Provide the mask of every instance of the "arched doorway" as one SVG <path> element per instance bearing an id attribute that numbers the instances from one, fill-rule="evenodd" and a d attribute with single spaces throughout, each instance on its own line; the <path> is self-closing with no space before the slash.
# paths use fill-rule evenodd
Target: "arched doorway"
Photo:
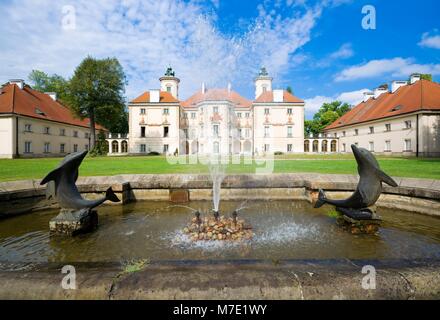
<path id="1" fill-rule="evenodd" d="M 118 153 L 119 151 L 119 146 L 118 141 L 114 140 L 113 142 L 112 140 L 112 153 Z"/>
<path id="2" fill-rule="evenodd" d="M 332 140 L 331 143 L 331 152 L 337 152 L 337 142 L 336 140 Z"/>
<path id="3" fill-rule="evenodd" d="M 321 152 L 327 152 L 328 150 L 328 144 L 327 140 L 324 140 L 322 141 Z"/>
<path id="4" fill-rule="evenodd" d="M 319 144 L 318 140 L 314 140 L 313 143 L 313 152 L 319 152 Z"/>
<path id="5" fill-rule="evenodd" d="M 304 143 L 304 152 L 310 152 L 310 142 L 309 140 L 305 140 Z"/>
<path id="6" fill-rule="evenodd" d="M 121 152 L 124 153 L 128 153 L 128 145 L 127 141 L 123 140 L 125 141 L 122 141 L 121 146 Z"/>

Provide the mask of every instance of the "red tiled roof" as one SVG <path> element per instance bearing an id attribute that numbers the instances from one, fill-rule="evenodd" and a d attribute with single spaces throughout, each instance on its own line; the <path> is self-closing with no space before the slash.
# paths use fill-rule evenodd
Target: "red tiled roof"
<path id="1" fill-rule="evenodd" d="M 192 96 L 185 101 L 182 102 L 182 107 L 187 108 L 193 107 L 197 104 L 202 101 L 220 101 L 225 100 L 233 102 L 237 107 L 251 107 L 252 103 L 251 101 L 241 96 L 234 91 L 229 91 L 226 89 L 206 89 L 204 94 L 201 90 L 197 92 Z"/>
<path id="2" fill-rule="evenodd" d="M 376 99 L 372 98 L 365 102 L 362 102 L 324 129 L 327 130 L 379 119 L 392 117 L 398 115 L 410 113 L 425 110 L 440 110 L 440 84 L 426 80 L 420 80 L 413 84 L 401 87 L 394 93 L 385 93 L 381 95 Z"/>
<path id="3" fill-rule="evenodd" d="M 274 101 L 273 95 L 273 91 L 266 91 L 261 94 L 255 101 L 257 103 L 273 103 Z M 283 102 L 288 103 L 304 103 L 304 101 L 284 90 L 283 93 Z"/>
<path id="4" fill-rule="evenodd" d="M 48 95 L 32 89 L 30 86 L 26 85 L 21 89 L 15 84 L 9 84 L 2 86 L 2 92 L 0 95 L 0 113 L 15 114 L 51 121 L 77 126 L 85 127 L 89 128 L 89 119 L 87 118 L 82 120 L 74 117 L 69 108 L 57 101 L 55 101 Z M 105 128 L 97 124 L 95 129 L 102 130 L 106 130 Z"/>
<path id="5" fill-rule="evenodd" d="M 161 91 L 160 94 L 160 103 L 175 103 L 180 101 L 176 99 L 170 94 L 171 93 L 165 91 Z M 131 103 L 149 103 L 150 101 L 150 93 L 148 90 L 141 95 L 130 102 Z"/>

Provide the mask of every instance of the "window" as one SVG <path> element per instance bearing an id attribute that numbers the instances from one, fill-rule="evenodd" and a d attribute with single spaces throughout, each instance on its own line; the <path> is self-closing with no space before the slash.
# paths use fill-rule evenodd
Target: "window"
<path id="1" fill-rule="evenodd" d="M 167 153 L 169 149 L 169 145 L 168 144 L 164 144 L 163 147 L 163 152 L 166 153 Z"/>
<path id="2" fill-rule="evenodd" d="M 213 125 L 213 135 L 214 137 L 218 137 L 219 135 L 219 126 L 217 125 Z"/>
<path id="3" fill-rule="evenodd" d="M 218 113 L 218 107 L 213 107 L 213 111 L 214 113 Z"/>
<path id="4" fill-rule="evenodd" d="M 143 115 L 147 114 L 146 113 L 146 109 L 145 108 L 141 108 L 140 110 L 140 114 Z"/>
<path id="5" fill-rule="evenodd" d="M 183 112 L 183 117 L 184 119 L 188 119 L 188 114 L 186 111 L 184 114 Z"/>
<path id="6" fill-rule="evenodd" d="M 242 130 L 240 127 L 238 130 L 238 134 L 240 138 L 243 138 L 242 134 Z"/>
<path id="7" fill-rule="evenodd" d="M 25 153 L 29 153 L 33 152 L 31 150 L 31 143 L 30 141 L 26 141 L 25 144 Z"/>
<path id="8" fill-rule="evenodd" d="M 269 132 L 270 128 L 269 126 L 265 126 L 264 129 L 264 137 L 269 137 L 270 136 Z"/>
<path id="9" fill-rule="evenodd" d="M 146 153 L 146 145 L 145 144 L 141 144 L 140 147 L 140 152 L 142 153 Z"/>
<path id="10" fill-rule="evenodd" d="M 287 147 L 287 152 L 292 152 L 292 144 L 288 144 Z"/>
<path id="11" fill-rule="evenodd" d="M 404 151 L 412 151 L 412 148 L 411 139 L 405 139 L 404 144 Z"/>
<path id="12" fill-rule="evenodd" d="M 193 112 L 191 114 L 191 119 L 195 119 L 196 118 L 196 114 L 197 113 Z"/>
<path id="13" fill-rule="evenodd" d="M 50 143 L 46 142 L 45 144 L 44 142 L 44 153 L 50 153 Z"/>
<path id="14" fill-rule="evenodd" d="M 369 128 L 369 133 L 372 134 L 374 133 L 374 128 L 375 127 L 371 126 Z"/>
<path id="15" fill-rule="evenodd" d="M 270 113 L 270 109 L 269 108 L 265 108 L 264 110 L 264 114 L 267 115 L 271 114 Z"/>
<path id="16" fill-rule="evenodd" d="M 145 138 L 146 134 L 146 127 L 143 127 L 142 125 L 141 130 L 141 138 Z"/>
<path id="17" fill-rule="evenodd" d="M 66 134 L 65 133 L 65 129 L 63 128 L 61 129 L 60 130 L 60 136 L 65 136 Z"/>
<path id="18" fill-rule="evenodd" d="M 269 152 L 270 149 L 270 145 L 268 144 L 264 144 L 264 152 Z"/>
<path id="19" fill-rule="evenodd" d="M 163 115 L 169 115 L 169 109 L 168 108 L 164 108 L 163 111 Z"/>
<path id="20" fill-rule="evenodd" d="M 412 125 L 411 122 L 411 120 L 407 120 L 406 122 L 405 120 L 405 129 L 410 129 Z"/>
<path id="21" fill-rule="evenodd" d="M 292 126 L 288 126 L 287 129 L 287 137 L 291 138 L 292 136 Z"/>
<path id="22" fill-rule="evenodd" d="M 247 128 L 245 130 L 245 137 L 248 138 L 250 137 L 250 130 L 251 129 Z"/>
<path id="23" fill-rule="evenodd" d="M 386 140 L 385 143 L 385 150 L 383 151 L 390 152 L 391 150 L 391 142 L 390 140 Z"/>
<path id="24" fill-rule="evenodd" d="M 73 137 L 78 137 L 78 131 L 74 131 L 73 133 Z"/>
<path id="25" fill-rule="evenodd" d="M 356 144 L 354 145 L 358 147 L 359 145 L 359 143 L 358 142 L 353 143 Z"/>
<path id="26" fill-rule="evenodd" d="M 220 151 L 219 147 L 219 143 L 218 142 L 214 142 L 213 146 L 213 150 L 214 154 L 218 154 Z"/>
<path id="27" fill-rule="evenodd" d="M 63 143 L 61 144 L 60 145 L 60 153 L 65 153 L 65 144 Z"/>
<path id="28" fill-rule="evenodd" d="M 344 142 L 342 145 L 342 152 L 346 152 L 346 145 Z"/>
<path id="29" fill-rule="evenodd" d="M 183 129 L 184 134 L 184 138 L 188 138 L 188 129 Z"/>
<path id="30" fill-rule="evenodd" d="M 73 152 L 78 152 L 78 144 L 74 144 L 73 147 Z"/>
<path id="31" fill-rule="evenodd" d="M 357 129 L 354 130 L 354 135 L 358 135 L 359 134 L 359 130 Z"/>
<path id="32" fill-rule="evenodd" d="M 237 112 L 237 117 L 240 118 L 242 118 L 242 114 L 240 111 L 238 114 Z"/>
<path id="33" fill-rule="evenodd" d="M 370 152 L 374 152 L 374 143 L 375 142 L 371 141 L 369 143 L 369 150 Z"/>
<path id="34" fill-rule="evenodd" d="M 89 134 L 87 131 L 85 134 L 85 138 L 88 139 L 89 139 Z"/>
<path id="35" fill-rule="evenodd" d="M 250 117 L 250 113 L 248 112 L 246 112 L 245 115 L 246 118 L 249 118 Z"/>
<path id="36" fill-rule="evenodd" d="M 166 126 L 165 125 L 163 133 L 163 137 L 168 137 L 169 135 L 169 128 L 170 127 Z"/>
<path id="37" fill-rule="evenodd" d="M 30 124 L 25 124 L 25 132 L 32 132 L 32 125 Z"/>
<path id="38" fill-rule="evenodd" d="M 266 85 L 262 86 L 263 93 L 264 92 L 268 91 L 267 90 L 267 86 Z"/>
<path id="39" fill-rule="evenodd" d="M 391 124 L 385 124 L 385 131 L 387 132 L 391 131 Z"/>
<path id="40" fill-rule="evenodd" d="M 166 89 L 167 92 L 170 93 L 171 93 L 171 88 L 172 90 L 171 86 L 167 86 Z"/>
<path id="41" fill-rule="evenodd" d="M 88 151 L 89 149 L 89 147 L 87 143 L 85 146 L 85 150 Z"/>
<path id="42" fill-rule="evenodd" d="M 346 135 L 346 131 L 343 131 L 342 134 L 343 137 L 347 136 Z"/>
<path id="43" fill-rule="evenodd" d="M 45 127 L 44 130 L 44 134 L 50 134 L 50 127 Z"/>
<path id="44" fill-rule="evenodd" d="M 292 115 L 292 108 L 288 108 L 287 110 L 287 114 L 290 115 Z"/>

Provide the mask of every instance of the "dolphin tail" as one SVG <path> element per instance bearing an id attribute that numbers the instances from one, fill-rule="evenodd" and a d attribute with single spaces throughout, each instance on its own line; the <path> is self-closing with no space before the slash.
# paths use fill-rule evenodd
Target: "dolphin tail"
<path id="1" fill-rule="evenodd" d="M 315 204 L 314 208 L 319 208 L 321 207 L 326 203 L 327 199 L 325 194 L 323 190 L 321 188 L 319 191 L 318 199 L 316 203 Z"/>
<path id="2" fill-rule="evenodd" d="M 106 197 L 105 195 L 106 200 L 108 200 L 112 202 L 120 202 L 120 200 L 116 195 L 112 189 L 111 187 L 106 190 Z"/>

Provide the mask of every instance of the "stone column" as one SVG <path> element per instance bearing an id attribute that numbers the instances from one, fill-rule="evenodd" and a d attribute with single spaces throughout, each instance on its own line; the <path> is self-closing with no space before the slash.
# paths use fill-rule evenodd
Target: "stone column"
<path id="1" fill-rule="evenodd" d="M 121 140 L 118 140 L 118 153 L 122 153 L 122 144 Z"/>
<path id="2" fill-rule="evenodd" d="M 318 139 L 318 153 L 321 153 L 322 151 L 322 139 Z"/>
<path id="3" fill-rule="evenodd" d="M 112 150 L 113 146 L 112 145 L 112 141 L 108 141 L 109 143 L 109 154 L 112 154 L 113 152 L 113 148 Z"/>

